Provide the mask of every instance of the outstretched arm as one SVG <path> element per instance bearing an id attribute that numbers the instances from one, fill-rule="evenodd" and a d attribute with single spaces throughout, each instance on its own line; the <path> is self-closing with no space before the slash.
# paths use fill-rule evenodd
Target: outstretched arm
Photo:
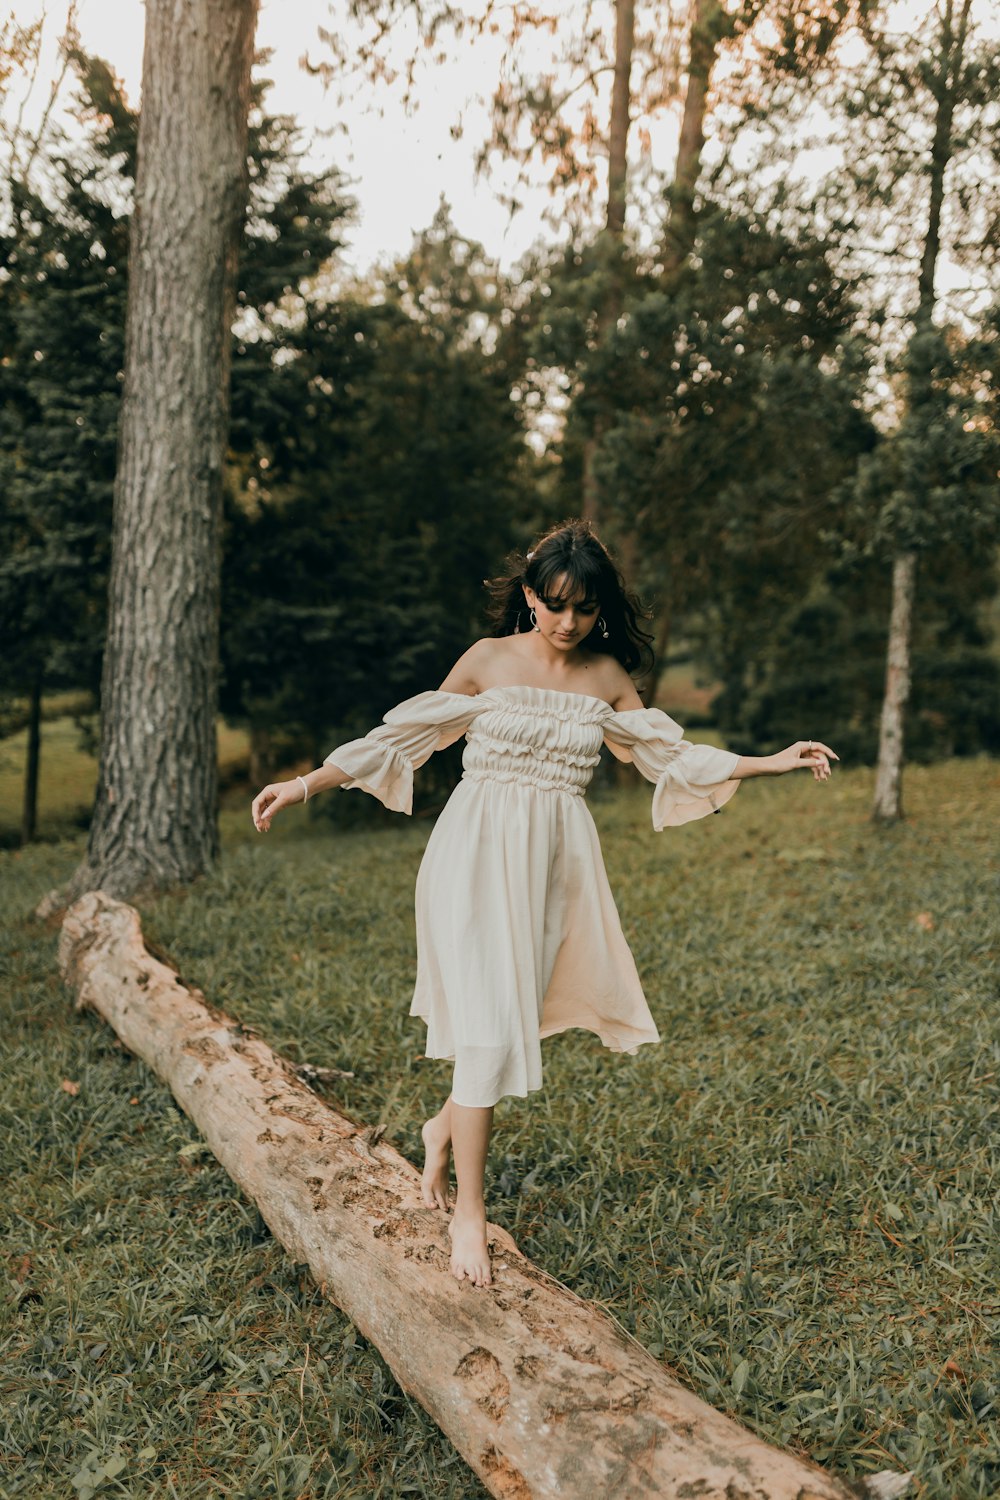
<path id="1" fill-rule="evenodd" d="M 252 802 L 252 818 L 258 832 L 269 831 L 271 819 L 278 812 L 289 806 L 306 800 L 305 781 L 310 797 L 316 792 L 342 785 L 351 779 L 348 773 L 333 765 L 325 764 L 305 774 L 301 779 L 297 777 L 291 780 L 267 785 Z"/>
<path id="2" fill-rule="evenodd" d="M 757 757 L 746 756 L 740 758 L 731 774 L 733 780 L 747 779 L 755 776 L 778 775 L 800 769 L 811 770 L 816 781 L 821 782 L 827 780 L 831 774 L 830 760 L 840 760 L 834 751 L 820 742 L 796 742 L 786 749 L 771 756 Z"/>
<path id="3" fill-rule="evenodd" d="M 275 814 L 287 807 L 306 800 L 306 787 L 310 797 L 318 792 L 347 785 L 359 785 L 356 775 L 333 762 L 332 755 L 324 764 L 299 777 L 266 786 L 252 801 L 252 818 L 259 833 L 269 831 L 271 821 Z M 410 724 L 405 732 L 397 724 L 393 734 L 381 726 L 367 738 L 384 742 L 381 750 L 395 742 L 404 749 L 415 765 L 426 759 L 438 743 L 448 743 L 462 732 L 463 722 L 441 741 L 442 725 L 439 714 L 422 728 L 419 724 Z M 474 697 L 480 690 L 482 664 L 495 643 L 486 638 L 474 644 L 451 669 L 438 692 L 466 698 Z M 414 747 L 412 732 L 415 727 L 418 731 L 417 738 L 428 741 L 422 750 Z M 411 702 L 434 696 L 426 693 Z M 398 801 L 386 804 L 399 808 Z"/>

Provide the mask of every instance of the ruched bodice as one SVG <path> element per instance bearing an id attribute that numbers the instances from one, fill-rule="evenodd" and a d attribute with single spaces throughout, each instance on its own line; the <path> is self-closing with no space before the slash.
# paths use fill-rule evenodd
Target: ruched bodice
<path id="1" fill-rule="evenodd" d="M 492 687 L 473 697 L 440 691 L 423 692 L 393 708 L 369 735 L 336 748 L 327 758 L 351 778 L 343 785 L 368 791 L 393 810 L 411 812 L 414 771 L 435 751 L 466 735 L 462 780 L 435 823 L 418 875 L 416 895 L 417 979 L 410 1013 L 427 1021 L 426 1057 L 455 1059 L 452 1099 L 460 1105 L 489 1106 L 505 1095 L 523 1095 L 542 1086 L 540 1038 L 573 1026 L 592 1030 L 610 1050 L 632 1053 L 642 1044 L 659 1040 L 608 883 L 596 830 L 584 798 L 603 745 L 654 783 L 651 820 L 658 830 L 718 811 L 737 789 L 735 754 L 684 740 L 681 728 L 658 708 L 617 711 L 602 698 L 518 684 Z"/>
<path id="2" fill-rule="evenodd" d="M 469 727 L 463 759 L 463 778 L 482 782 L 513 783 L 533 789 L 583 795 L 599 761 L 604 736 L 603 725 L 611 706 L 600 700 L 534 688 L 492 688 L 479 695 L 480 711 Z M 579 697 L 579 703 L 565 702 L 571 696 Z"/>

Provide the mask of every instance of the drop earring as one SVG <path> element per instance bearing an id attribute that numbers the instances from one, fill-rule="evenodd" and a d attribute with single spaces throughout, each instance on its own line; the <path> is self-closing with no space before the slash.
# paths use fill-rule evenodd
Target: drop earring
<path id="1" fill-rule="evenodd" d="M 536 611 L 533 607 L 529 612 L 532 627 L 534 631 L 539 632 L 540 628 L 537 623 Z"/>
<path id="2" fill-rule="evenodd" d="M 598 622 L 598 628 L 600 629 L 603 639 L 605 640 L 609 639 L 609 632 L 603 616 L 600 616 Z"/>

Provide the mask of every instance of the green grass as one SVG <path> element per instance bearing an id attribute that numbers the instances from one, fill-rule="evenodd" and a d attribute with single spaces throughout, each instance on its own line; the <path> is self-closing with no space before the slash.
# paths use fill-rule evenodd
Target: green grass
<path id="1" fill-rule="evenodd" d="M 721 816 L 658 836 L 649 831 L 646 789 L 603 795 L 592 802 L 623 919 L 664 1041 L 632 1058 L 613 1057 L 585 1032 L 546 1041 L 544 1093 L 499 1107 L 488 1182 L 492 1215 L 549 1271 L 609 1310 L 698 1393 L 778 1444 L 810 1454 L 843 1475 L 913 1467 L 924 1500 L 969 1500 L 1000 1495 L 1000 1325 L 998 913 L 994 846 L 1000 767 L 983 759 L 907 771 L 908 823 L 880 832 L 869 825 L 870 773 L 840 770 L 826 788 L 801 778 L 747 785 Z M 81 836 L 0 856 L 7 958 L 3 959 L 6 1297 L 3 1313 L 0 1493 L 40 1500 L 88 1493 L 85 1477 L 111 1458 L 123 1466 L 92 1492 L 126 1496 L 475 1497 L 485 1493 L 368 1346 L 277 1247 L 161 1085 L 94 1016 L 74 1014 L 55 974 L 55 934 L 27 919 L 35 900 L 70 872 L 83 847 Z M 423 1026 L 406 1015 L 413 976 L 412 886 L 429 827 L 422 819 L 343 829 L 323 816 L 324 803 L 287 813 L 266 838 L 253 833 L 245 796 L 224 812 L 224 861 L 209 879 L 143 906 L 144 930 L 211 999 L 257 1027 L 287 1057 L 354 1071 L 334 1100 L 417 1160 L 419 1122 L 448 1092 L 448 1064 L 423 1060 Z"/>

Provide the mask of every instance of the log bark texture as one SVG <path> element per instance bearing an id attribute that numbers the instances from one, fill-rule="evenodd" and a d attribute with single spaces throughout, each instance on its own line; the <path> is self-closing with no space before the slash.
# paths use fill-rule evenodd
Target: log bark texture
<path id="1" fill-rule="evenodd" d="M 98 887 L 122 896 L 190 881 L 213 863 L 218 853 L 216 735 L 223 464 L 228 426 L 228 390 L 237 252 L 247 193 L 247 122 L 257 0 L 147 0 L 135 203 L 130 232 L 126 357 L 114 502 L 108 629 L 101 688 L 102 733 L 98 790 L 85 861 L 72 877 L 63 900 Z"/>
<path id="2" fill-rule="evenodd" d="M 495 1283 L 489 1290 L 458 1283 L 450 1276 L 446 1218 L 421 1204 L 418 1173 L 395 1150 L 321 1102 L 251 1030 L 213 1007 L 145 949 L 136 911 L 96 890 L 79 899 L 65 916 L 59 950 L 62 975 L 76 993 L 78 1008 L 93 1008 L 168 1085 L 230 1176 L 255 1203 L 274 1234 L 296 1262 L 306 1262 L 321 1287 L 380 1351 L 400 1384 L 424 1406 L 494 1495 L 509 1500 L 697 1496 L 701 1500 L 833 1500 L 902 1493 L 897 1475 L 889 1489 L 849 1485 L 803 1459 L 777 1450 L 691 1394 L 604 1313 L 588 1305 L 523 1257 L 505 1231 L 489 1226 Z"/>

